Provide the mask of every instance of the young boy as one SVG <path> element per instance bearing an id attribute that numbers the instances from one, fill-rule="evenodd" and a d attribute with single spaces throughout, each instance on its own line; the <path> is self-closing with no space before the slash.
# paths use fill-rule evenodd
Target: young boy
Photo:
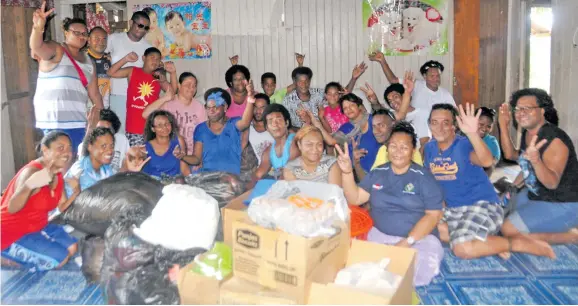
<path id="1" fill-rule="evenodd" d="M 143 111 L 147 105 L 157 100 L 161 90 L 166 91 L 176 85 L 176 69 L 172 62 L 167 62 L 165 66 L 166 71 L 171 74 L 171 83 L 167 82 L 161 74 L 163 73 L 157 70 L 162 67 L 161 58 L 161 53 L 157 48 L 151 47 L 145 50 L 143 57 L 143 67 L 130 67 L 120 68 L 130 62 L 136 62 L 139 56 L 134 52 L 129 53 L 110 68 L 107 73 L 111 78 L 127 78 L 128 82 L 126 109 L 126 135 L 129 141 L 130 146 L 144 145 L 143 132 L 144 134 L 145 119 L 141 117 Z"/>

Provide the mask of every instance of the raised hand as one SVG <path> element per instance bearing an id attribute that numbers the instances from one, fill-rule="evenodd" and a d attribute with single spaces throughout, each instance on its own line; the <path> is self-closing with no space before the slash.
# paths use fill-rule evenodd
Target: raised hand
<path id="1" fill-rule="evenodd" d="M 141 146 L 136 146 L 130 147 L 126 154 L 126 161 L 127 169 L 132 172 L 140 172 L 144 166 L 151 158 L 150 156 L 146 158 L 147 153 L 146 149 L 144 145 L 139 145 Z"/>
<path id="2" fill-rule="evenodd" d="M 368 56 L 368 57 L 370 61 L 373 61 L 380 62 L 380 63 L 385 61 L 385 59 L 384 54 L 379 51 L 377 51 L 372 53 Z"/>
<path id="3" fill-rule="evenodd" d="M 25 185 L 30 189 L 33 189 L 40 188 L 49 184 L 50 184 L 53 178 L 53 174 L 51 170 L 53 163 L 51 160 L 44 168 L 34 173 L 25 181 Z"/>
<path id="4" fill-rule="evenodd" d="M 302 121 L 307 124 L 310 124 L 320 129 L 323 129 L 322 123 L 320 121 L 312 112 L 308 110 L 302 109 L 302 116 L 299 117 L 302 118 Z"/>
<path id="5" fill-rule="evenodd" d="M 254 97 L 255 93 L 253 81 L 250 79 L 249 81 L 245 80 L 244 83 L 247 93 L 247 102 L 252 104 L 255 103 L 256 99 Z"/>
<path id="6" fill-rule="evenodd" d="M 413 72 L 409 71 L 406 71 L 404 77 L 403 82 L 403 86 L 406 92 L 410 94 L 412 93 L 415 87 L 415 80 Z"/>
<path id="7" fill-rule="evenodd" d="M 47 18 L 54 12 L 55 8 L 49 9 L 51 10 L 46 11 L 46 1 L 43 1 L 41 7 L 34 12 L 33 15 L 33 27 L 37 30 L 44 31 L 45 26 L 47 21 Z"/>
<path id="8" fill-rule="evenodd" d="M 466 103 L 466 109 L 464 112 L 464 107 L 460 104 L 458 110 L 460 115 L 456 118 L 457 120 L 458 126 L 463 133 L 467 135 L 472 134 L 477 134 L 478 128 L 479 118 L 481 114 L 481 110 L 478 111 L 476 115 L 475 110 L 475 105 L 468 103 Z"/>
<path id="9" fill-rule="evenodd" d="M 128 53 L 125 57 L 125 59 L 129 62 L 134 62 L 138 61 L 138 56 L 135 52 L 132 52 Z"/>
<path id="10" fill-rule="evenodd" d="M 171 73 L 171 74 L 176 72 L 176 68 L 173 61 L 168 61 L 164 63 L 164 68 L 167 72 Z"/>
<path id="11" fill-rule="evenodd" d="M 367 69 L 367 64 L 366 66 L 365 62 L 361 62 L 361 63 L 355 66 L 352 72 L 352 76 L 354 79 L 358 79 Z"/>
<path id="12" fill-rule="evenodd" d="M 358 148 L 359 144 L 359 141 L 357 141 L 354 139 L 350 140 L 352 141 L 353 159 L 356 164 L 360 162 L 360 159 L 364 157 L 368 152 L 368 150 L 362 148 Z"/>
<path id="13" fill-rule="evenodd" d="M 378 101 L 377 96 L 374 90 L 368 82 L 366 82 L 365 85 L 365 87 L 360 87 L 360 89 L 366 96 L 369 101 Z"/>
<path id="14" fill-rule="evenodd" d="M 229 57 L 229 58 L 231 65 L 237 65 L 239 60 L 239 56 L 237 55 L 233 55 L 235 56 Z"/>
<path id="15" fill-rule="evenodd" d="M 181 148 L 180 145 L 177 145 L 173 151 L 173 154 L 177 159 L 182 160 L 186 154 L 185 153 Z"/>
<path id="16" fill-rule="evenodd" d="M 340 168 L 343 174 L 348 174 L 352 173 L 353 169 L 349 153 L 349 149 L 347 144 L 344 145 L 344 150 L 342 150 L 340 145 L 336 143 L 335 148 L 338 154 L 337 161 L 338 165 Z"/>
<path id="17" fill-rule="evenodd" d="M 172 101 L 175 97 L 175 95 L 173 91 L 172 87 L 168 86 L 163 97 L 164 101 Z"/>
<path id="18" fill-rule="evenodd" d="M 295 57 L 299 67 L 302 67 L 304 62 L 305 56 L 304 54 L 296 53 L 295 52 Z"/>
<path id="19" fill-rule="evenodd" d="M 539 143 L 538 140 L 538 135 L 534 135 L 531 140 L 529 144 L 523 154 L 523 157 L 530 161 L 533 165 L 539 162 L 541 158 L 540 155 L 540 149 L 547 143 L 547 139 L 542 139 Z"/>
<path id="20" fill-rule="evenodd" d="M 501 129 L 508 129 L 509 125 L 511 121 L 511 113 L 510 106 L 508 102 L 504 102 L 500 107 L 499 110 L 498 123 Z"/>

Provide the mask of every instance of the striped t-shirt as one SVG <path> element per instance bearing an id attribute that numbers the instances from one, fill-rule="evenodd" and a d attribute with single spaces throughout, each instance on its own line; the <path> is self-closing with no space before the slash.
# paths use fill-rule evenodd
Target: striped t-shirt
<path id="1" fill-rule="evenodd" d="M 87 119 L 86 114 L 87 110 L 86 106 L 88 99 L 88 94 L 87 89 L 83 86 L 78 73 L 68 56 L 64 53 L 61 60 L 54 69 L 49 72 L 45 72 L 39 71 L 36 90 L 34 98 L 34 105 L 36 121 L 36 127 L 42 129 L 66 129 L 85 128 Z M 77 62 L 84 74 L 89 84 L 92 79 L 94 67 L 92 61 L 85 55 L 85 63 Z"/>

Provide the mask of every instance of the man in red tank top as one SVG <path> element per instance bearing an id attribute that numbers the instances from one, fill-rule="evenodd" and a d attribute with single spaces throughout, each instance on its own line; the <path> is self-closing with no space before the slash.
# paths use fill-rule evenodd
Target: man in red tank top
<path id="1" fill-rule="evenodd" d="M 170 74 L 171 83 L 167 82 L 164 75 L 164 70 L 158 69 L 163 67 L 161 60 L 161 52 L 156 48 L 152 47 L 145 50 L 143 57 L 143 67 L 128 67 L 122 68 L 126 63 L 138 61 L 138 55 L 134 52 L 129 53 L 110 68 L 107 73 L 111 78 L 128 78 L 128 83 L 126 108 L 126 135 L 129 141 L 130 146 L 144 145 L 143 133 L 146 120 L 142 117 L 143 110 L 151 103 L 158 99 L 161 91 L 171 90 L 175 91 L 177 82 L 176 78 L 176 70 L 172 62 L 167 62 L 164 67 Z"/>

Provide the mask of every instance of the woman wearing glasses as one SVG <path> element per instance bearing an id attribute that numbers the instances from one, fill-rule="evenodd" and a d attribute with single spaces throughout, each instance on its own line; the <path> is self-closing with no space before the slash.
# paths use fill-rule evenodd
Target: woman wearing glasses
<path id="1" fill-rule="evenodd" d="M 578 162 L 575 148 L 568 134 L 558 127 L 558 116 L 552 100 L 548 93 L 540 89 L 531 88 L 517 91 L 513 94 L 509 103 L 501 105 L 499 119 L 501 144 L 506 159 L 517 160 L 522 170 L 514 182 L 518 187 L 526 186 L 511 200 L 516 201 L 516 209 L 507 219 L 502 228 L 502 233 L 506 236 L 511 237 L 528 234 L 532 238 L 545 241 L 552 244 L 578 242 Z M 523 130 L 520 150 L 516 151 L 509 135 L 510 111 L 514 112 L 514 126 L 520 125 Z"/>
<path id="2" fill-rule="evenodd" d="M 191 173 L 187 163 L 182 160 L 186 153 L 186 146 L 183 137 L 178 134 L 178 128 L 175 117 L 169 112 L 164 110 L 156 110 L 149 115 L 146 121 L 144 134 L 146 142 L 145 148 L 151 160 L 143 167 L 143 172 L 152 176 L 157 179 L 168 178 L 173 178 L 179 176 L 187 176 Z"/>
<path id="3" fill-rule="evenodd" d="M 36 127 L 44 131 L 44 134 L 56 129 L 63 130 L 71 137 L 73 152 L 84 138 L 87 121 L 87 114 L 86 101 L 90 99 L 95 104 L 93 110 L 96 112 L 103 108 L 103 101 L 98 88 L 95 65 L 81 49 L 86 45 L 88 37 L 88 31 L 84 20 L 66 18 L 63 22 L 63 26 L 65 38 L 62 44 L 52 41 L 44 41 L 43 36 L 47 19 L 53 12 L 54 8 L 46 11 L 44 2 L 40 8 L 33 13 L 33 27 L 30 37 L 31 56 L 39 62 L 39 71 L 36 92 L 34 98 L 34 104 L 36 123 Z"/>

